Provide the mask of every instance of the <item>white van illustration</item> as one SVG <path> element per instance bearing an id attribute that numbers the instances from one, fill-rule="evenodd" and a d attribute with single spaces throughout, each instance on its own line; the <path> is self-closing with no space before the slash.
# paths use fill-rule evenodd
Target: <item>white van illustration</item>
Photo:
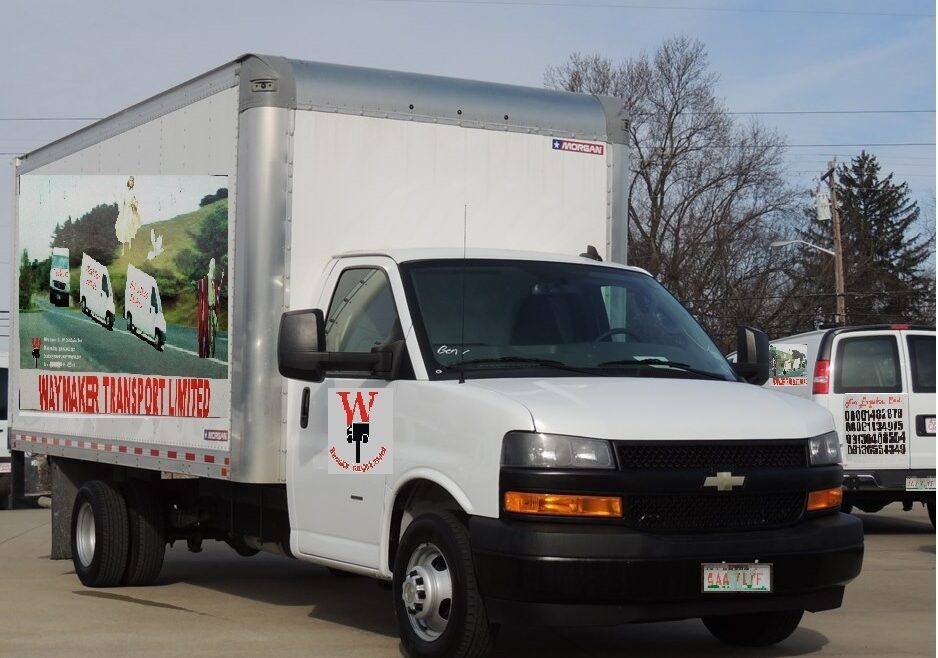
<path id="1" fill-rule="evenodd" d="M 69 252 L 68 248 L 62 247 L 52 247 L 49 287 L 49 299 L 52 304 L 56 306 L 68 306 L 69 302 L 70 284 L 69 257 Z"/>
<path id="2" fill-rule="evenodd" d="M 128 331 L 137 336 L 152 343 L 160 352 L 165 344 L 166 328 L 166 323 L 159 294 L 157 282 L 153 277 L 132 265 L 128 265 L 125 292 L 125 316 Z"/>
<path id="3" fill-rule="evenodd" d="M 79 293 L 80 305 L 82 313 L 99 322 L 112 332 L 115 318 L 115 308 L 113 294 L 113 284 L 106 267 L 91 257 L 87 253 L 83 253 Z"/>

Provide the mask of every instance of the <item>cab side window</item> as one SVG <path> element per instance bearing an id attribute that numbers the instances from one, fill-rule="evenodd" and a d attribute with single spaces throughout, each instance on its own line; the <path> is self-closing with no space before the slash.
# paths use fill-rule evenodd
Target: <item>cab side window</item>
<path id="1" fill-rule="evenodd" d="M 912 388 L 915 393 L 936 393 L 936 341 L 934 336 L 913 335 L 907 337 L 910 355 Z"/>
<path id="2" fill-rule="evenodd" d="M 834 382 L 834 393 L 898 393 L 902 391 L 901 374 L 897 343 L 895 337 L 883 335 L 841 339 L 837 347 Z"/>
<path id="3" fill-rule="evenodd" d="M 354 268 L 343 271 L 340 276 L 327 313 L 325 325 L 326 352 L 370 352 L 372 348 L 389 341 L 402 339 L 400 324 L 388 278 L 382 270 L 375 268 Z"/>

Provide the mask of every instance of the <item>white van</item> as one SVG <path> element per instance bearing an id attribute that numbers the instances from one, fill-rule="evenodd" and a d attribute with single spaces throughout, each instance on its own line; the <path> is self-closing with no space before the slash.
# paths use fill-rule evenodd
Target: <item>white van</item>
<path id="1" fill-rule="evenodd" d="M 866 512 L 876 512 L 892 502 L 901 502 L 908 511 L 916 501 L 927 505 L 932 524 L 935 525 L 936 423 L 935 371 L 935 327 L 918 327 L 900 324 L 817 330 L 771 341 L 772 373 L 765 386 L 814 401 L 832 412 L 840 438 L 844 463 L 845 485 L 844 511 L 856 507 Z"/>
<path id="2" fill-rule="evenodd" d="M 83 253 L 80 283 L 80 305 L 82 313 L 103 324 L 109 331 L 113 330 L 115 315 L 115 309 L 113 295 L 113 285 L 106 267 L 91 257 L 87 253 Z"/>
<path id="3" fill-rule="evenodd" d="M 157 283 L 153 277 L 132 265 L 128 265 L 125 292 L 125 318 L 129 332 L 153 344 L 160 352 L 165 344 L 166 324 Z"/>
<path id="4" fill-rule="evenodd" d="M 70 290 L 69 248 L 61 247 L 53 247 L 51 255 L 49 291 L 50 297 L 50 303 L 56 306 L 68 306 L 68 301 Z"/>

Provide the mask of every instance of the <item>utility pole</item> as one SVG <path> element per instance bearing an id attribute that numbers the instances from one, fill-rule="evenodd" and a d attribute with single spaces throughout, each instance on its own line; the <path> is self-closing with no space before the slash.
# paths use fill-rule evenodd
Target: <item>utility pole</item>
<path id="1" fill-rule="evenodd" d="M 845 292 L 844 270 L 840 218 L 837 199 L 836 166 L 836 158 L 828 162 L 829 170 L 822 179 L 827 177 L 830 188 L 835 268 L 835 289 L 836 301 L 835 324 L 844 325 L 846 321 Z"/>

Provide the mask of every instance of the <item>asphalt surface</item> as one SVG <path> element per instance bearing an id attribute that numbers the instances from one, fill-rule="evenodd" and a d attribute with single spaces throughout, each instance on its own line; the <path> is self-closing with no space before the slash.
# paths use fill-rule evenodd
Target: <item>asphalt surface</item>
<path id="1" fill-rule="evenodd" d="M 148 588 L 87 589 L 80 585 L 69 561 L 49 561 L 49 510 L 0 511 L 0 562 L 2 566 L 0 656 L 269 656 L 401 656 L 389 591 L 380 590 L 369 578 L 336 578 L 323 568 L 263 554 L 250 558 L 238 557 L 228 546 L 209 543 L 201 554 L 189 554 L 181 544 L 170 550 L 158 584 Z M 861 514 L 867 534 L 863 574 L 849 586 L 841 610 L 806 615 L 800 628 L 787 640 L 766 650 L 732 649 L 717 643 L 697 620 L 596 629 L 538 629 L 505 626 L 501 631 L 495 657 L 537 656 L 541 658 L 589 656 L 721 657 L 730 656 L 935 656 L 935 536 L 922 507 L 905 513 L 896 505 L 874 515 Z"/>
<path id="2" fill-rule="evenodd" d="M 216 378 L 227 378 L 227 333 L 219 333 L 216 339 L 216 358 L 198 359 L 197 329 L 168 324 L 166 343 L 162 352 L 156 350 L 152 344 L 126 330 L 126 321 L 120 317 L 116 319 L 113 331 L 107 331 L 103 325 L 82 314 L 79 308 L 55 307 L 46 300 L 35 296 L 33 300 L 40 310 L 20 314 L 20 359 L 22 368 L 35 368 L 36 364 L 31 354 L 31 337 L 67 337 L 76 341 L 65 344 L 83 356 L 75 369 L 50 367 L 50 361 L 68 361 L 59 359 L 54 351 L 47 349 L 41 353 L 39 367 L 45 369 L 61 369 L 65 371 L 146 374 Z"/>

